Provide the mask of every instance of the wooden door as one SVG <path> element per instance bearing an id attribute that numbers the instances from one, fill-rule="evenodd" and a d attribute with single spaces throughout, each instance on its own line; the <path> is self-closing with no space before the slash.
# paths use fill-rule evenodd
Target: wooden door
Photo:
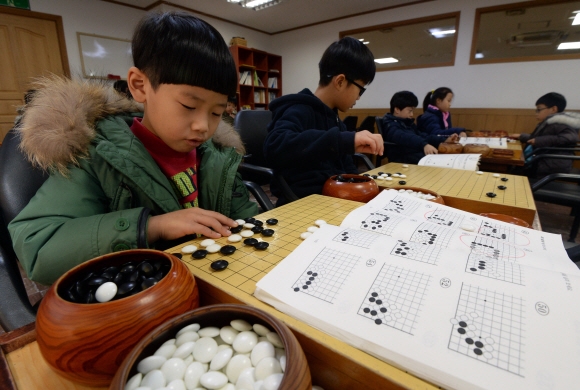
<path id="1" fill-rule="evenodd" d="M 0 144 L 8 131 L 13 125 L 17 113 L 16 108 L 24 104 L 24 95 L 30 88 L 31 78 L 52 73 L 63 75 L 70 75 L 62 24 L 62 18 L 58 16 L 4 7 L 0 7 Z"/>

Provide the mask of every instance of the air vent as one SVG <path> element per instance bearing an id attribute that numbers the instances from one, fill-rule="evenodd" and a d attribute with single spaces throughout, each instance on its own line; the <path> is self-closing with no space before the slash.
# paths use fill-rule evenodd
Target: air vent
<path id="1" fill-rule="evenodd" d="M 531 32 L 513 35 L 509 38 L 509 44 L 520 47 L 533 46 L 550 45 L 561 39 L 563 35 L 563 31 L 552 30 L 548 31 Z"/>

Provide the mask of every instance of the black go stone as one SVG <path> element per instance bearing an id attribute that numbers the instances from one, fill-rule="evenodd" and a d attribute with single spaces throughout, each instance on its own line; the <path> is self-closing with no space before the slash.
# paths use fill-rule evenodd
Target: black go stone
<path id="1" fill-rule="evenodd" d="M 496 196 L 496 194 L 492 192 L 488 192 L 487 194 L 486 192 L 486 196 L 490 197 L 491 198 L 497 197 Z"/>
<path id="2" fill-rule="evenodd" d="M 251 228 L 251 231 L 255 233 L 260 233 L 265 229 L 261 226 L 253 226 L 255 227 Z"/>
<path id="3" fill-rule="evenodd" d="M 202 259 L 206 257 L 208 253 L 208 251 L 203 249 L 199 249 L 201 250 L 197 250 L 192 253 L 192 257 L 195 259 Z"/>
<path id="4" fill-rule="evenodd" d="M 214 270 L 217 271 L 221 271 L 228 267 L 229 264 L 228 261 L 221 259 L 222 260 L 217 260 L 211 263 L 210 267 Z"/>
<path id="5" fill-rule="evenodd" d="M 405 185 L 406 183 L 406 181 L 402 180 L 398 182 L 400 185 Z"/>
<path id="6" fill-rule="evenodd" d="M 137 285 L 137 283 L 133 282 L 128 282 L 121 284 L 118 288 L 115 298 L 122 298 L 133 294 L 130 294 L 136 289 Z"/>
<path id="7" fill-rule="evenodd" d="M 509 179 L 505 177 L 504 177 L 499 180 L 506 182 L 509 180 Z"/>
<path id="8" fill-rule="evenodd" d="M 140 286 L 142 291 L 158 283 L 158 281 L 156 278 L 152 277 L 151 278 L 147 278 L 142 281 Z"/>
<path id="9" fill-rule="evenodd" d="M 364 173 L 363 176 L 365 176 L 369 177 L 371 175 L 367 173 Z"/>
<path id="10" fill-rule="evenodd" d="M 259 220 L 255 220 L 254 223 L 255 226 L 263 226 L 263 222 Z"/>
<path id="11" fill-rule="evenodd" d="M 183 257 L 181 253 L 173 253 L 171 254 L 179 259 L 183 259 L 181 258 Z M 155 270 L 158 270 L 157 266 L 156 268 L 155 266 Z"/>
<path id="12" fill-rule="evenodd" d="M 497 186 L 497 188 L 501 190 L 504 190 L 508 187 L 501 185 Z"/>
<path id="13" fill-rule="evenodd" d="M 243 241 L 245 245 L 254 246 L 257 242 L 258 244 L 258 240 L 254 238 L 247 238 Z"/>
<path id="14" fill-rule="evenodd" d="M 243 225 L 237 225 L 239 226 L 230 229 L 231 233 L 235 234 L 239 233 L 243 229 Z"/>
<path id="15" fill-rule="evenodd" d="M 264 236 L 268 237 L 272 236 L 275 232 L 273 229 L 265 229 L 261 231 L 261 234 Z"/>
<path id="16" fill-rule="evenodd" d="M 130 264 L 129 265 L 125 265 L 120 271 L 120 273 L 127 274 L 132 274 L 135 270 L 135 266 Z"/>
<path id="17" fill-rule="evenodd" d="M 376 178 L 379 176 L 375 175 L 370 176 L 374 179 L 378 179 Z"/>
<path id="18" fill-rule="evenodd" d="M 269 225 L 276 225 L 278 222 L 278 220 L 274 218 L 270 218 L 272 219 L 269 219 L 265 222 Z"/>
<path id="19" fill-rule="evenodd" d="M 255 218 L 251 217 L 250 217 L 243 219 L 247 222 L 245 223 L 253 223 L 255 222 Z"/>
<path id="20" fill-rule="evenodd" d="M 382 172 L 378 172 L 378 175 L 382 175 L 385 173 L 381 171 Z"/>
<path id="21" fill-rule="evenodd" d="M 220 253 L 224 254 L 225 255 L 230 255 L 232 254 L 236 251 L 236 247 L 232 245 L 227 245 L 220 248 Z"/>
<path id="22" fill-rule="evenodd" d="M 269 243 L 264 241 L 258 241 L 254 246 L 256 249 L 260 250 L 264 250 L 268 248 L 269 247 Z"/>

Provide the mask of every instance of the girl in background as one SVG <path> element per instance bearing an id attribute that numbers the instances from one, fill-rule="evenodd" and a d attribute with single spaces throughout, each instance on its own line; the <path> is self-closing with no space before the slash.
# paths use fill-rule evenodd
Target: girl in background
<path id="1" fill-rule="evenodd" d="M 423 114 L 418 117 L 417 124 L 419 130 L 430 135 L 437 135 L 448 136 L 453 134 L 457 134 L 461 137 L 466 137 L 465 128 L 452 127 L 451 116 L 449 111 L 453 97 L 453 93 L 451 89 L 446 87 L 441 87 L 427 93 L 423 103 Z"/>

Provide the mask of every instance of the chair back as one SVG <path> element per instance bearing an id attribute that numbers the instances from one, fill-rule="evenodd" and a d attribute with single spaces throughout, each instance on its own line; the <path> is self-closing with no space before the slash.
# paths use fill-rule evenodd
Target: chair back
<path id="1" fill-rule="evenodd" d="M 239 134 L 246 149 L 246 153 L 245 162 L 259 166 L 267 167 L 266 161 L 264 156 L 263 149 L 264 142 L 267 135 L 267 127 L 272 119 L 272 112 L 265 110 L 241 110 L 236 116 L 234 123 L 234 127 Z"/>
<path id="2" fill-rule="evenodd" d="M 18 266 L 17 259 L 12 247 L 12 243 L 8 232 L 7 226 L 26 205 L 48 177 L 47 173 L 33 167 L 19 149 L 20 138 L 13 128 L 6 135 L 0 149 L 0 285 L 0 324 L 4 330 L 10 331 L 34 321 L 35 317 L 35 311 L 30 304 Z"/>
<path id="3" fill-rule="evenodd" d="M 348 116 L 344 118 L 343 122 L 348 130 L 351 131 L 356 131 L 357 128 L 358 116 Z"/>
<path id="4" fill-rule="evenodd" d="M 375 129 L 375 125 L 376 117 L 374 116 L 367 116 L 361 123 L 361 125 L 356 129 L 357 131 L 366 130 L 371 131 L 369 132 L 374 133 Z"/>

